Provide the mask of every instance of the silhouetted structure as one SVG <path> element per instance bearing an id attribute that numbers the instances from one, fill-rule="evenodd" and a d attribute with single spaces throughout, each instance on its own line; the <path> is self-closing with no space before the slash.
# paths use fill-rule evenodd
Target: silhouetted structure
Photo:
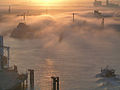
<path id="1" fill-rule="evenodd" d="M 25 24 L 27 23 L 20 22 L 17 27 L 13 30 L 10 36 L 14 38 L 20 38 L 18 39 L 26 38 L 30 38 L 34 35 L 33 34 L 30 27 L 27 25 Z"/>
<path id="2" fill-rule="evenodd" d="M 11 12 L 11 6 L 9 5 L 8 13 L 10 14 Z"/>
<path id="3" fill-rule="evenodd" d="M 101 25 L 103 29 L 104 27 L 104 18 L 102 18 L 102 20 Z"/>
<path id="4" fill-rule="evenodd" d="M 25 22 L 26 18 L 26 13 L 24 13 L 23 15 L 23 19 Z"/>
<path id="5" fill-rule="evenodd" d="M 59 77 L 51 77 L 53 81 L 53 85 L 52 90 L 59 90 Z"/>
<path id="6" fill-rule="evenodd" d="M 22 89 L 20 90 L 24 90 L 24 84 L 25 86 L 24 82 L 27 81 L 28 76 L 27 72 L 26 74 L 19 74 L 17 68 L 17 66 L 14 66 L 14 68 L 9 67 L 9 47 L 3 45 L 3 36 L 0 36 L 0 82 L 1 80 L 0 85 L 0 90 L 18 90 L 18 87 Z"/>
<path id="7" fill-rule="evenodd" d="M 117 76 L 115 73 L 115 70 L 114 69 L 110 69 L 109 66 L 105 66 L 107 67 L 103 69 L 101 67 L 101 72 L 95 76 L 98 77 L 106 77 L 104 78 L 116 77 L 116 79 L 117 79 L 116 75 Z"/>
<path id="8" fill-rule="evenodd" d="M 73 13 L 73 23 L 75 19 L 75 13 Z"/>
<path id="9" fill-rule="evenodd" d="M 29 69 L 28 71 L 30 71 L 30 86 L 32 90 L 34 87 L 34 70 Z"/>
<path id="10" fill-rule="evenodd" d="M 106 0 L 106 4 L 104 5 L 102 5 L 102 1 L 99 1 L 95 0 L 93 4 L 95 5 L 93 6 L 101 6 L 105 7 L 103 6 L 108 7 L 119 7 L 119 4 L 112 3 L 111 4 L 109 0 Z"/>
<path id="11" fill-rule="evenodd" d="M 94 15 L 98 16 L 99 17 L 103 16 L 102 15 L 102 13 L 97 10 L 94 10 Z"/>
<path id="12" fill-rule="evenodd" d="M 64 37 L 64 33 L 62 32 L 59 37 L 59 42 L 63 42 L 62 41 Z"/>

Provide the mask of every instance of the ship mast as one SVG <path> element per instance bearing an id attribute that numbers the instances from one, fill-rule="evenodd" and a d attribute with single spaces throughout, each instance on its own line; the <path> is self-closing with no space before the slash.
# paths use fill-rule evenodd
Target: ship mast
<path id="1" fill-rule="evenodd" d="M 4 53 L 3 44 L 3 38 L 4 37 L 0 36 L 0 69 L 2 69 L 2 57 Z"/>
<path id="2" fill-rule="evenodd" d="M 4 44 L 3 41 L 3 36 L 0 36 L 0 70 L 3 70 L 5 68 L 9 68 L 9 54 L 10 56 L 9 51 L 9 47 L 2 45 Z"/>

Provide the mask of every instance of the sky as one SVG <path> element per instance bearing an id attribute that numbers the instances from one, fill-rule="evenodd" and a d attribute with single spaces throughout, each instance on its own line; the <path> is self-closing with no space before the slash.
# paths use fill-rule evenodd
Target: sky
<path id="1" fill-rule="evenodd" d="M 0 0 L 0 5 L 5 4 L 10 4 L 8 3 L 13 4 L 22 4 L 23 5 L 27 4 L 31 5 L 29 4 L 34 5 L 47 4 L 52 4 L 50 3 L 54 4 L 52 3 L 57 4 L 64 4 L 68 3 L 66 4 L 70 3 L 68 4 L 74 3 L 78 3 L 76 4 L 81 3 L 82 3 L 86 2 L 84 3 L 88 2 L 92 2 L 95 0 Z M 116 1 L 114 2 L 119 2 L 120 0 L 109 0 L 113 2 Z M 106 1 L 104 0 L 100 0 L 104 2 Z"/>
<path id="2" fill-rule="evenodd" d="M 13 4 L 34 4 L 32 5 L 39 4 L 48 4 L 55 3 L 59 4 L 68 3 L 77 3 L 86 2 L 90 1 L 89 2 L 94 0 L 0 0 L 0 4 L 10 4 L 8 3 Z"/>

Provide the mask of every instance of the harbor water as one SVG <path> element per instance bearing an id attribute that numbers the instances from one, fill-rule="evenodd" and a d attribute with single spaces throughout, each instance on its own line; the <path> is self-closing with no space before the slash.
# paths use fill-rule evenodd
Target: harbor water
<path id="1" fill-rule="evenodd" d="M 53 15 L 28 16 L 26 22 L 27 24 L 32 26 L 36 31 L 32 39 L 18 39 L 10 37 L 9 36 L 10 32 L 9 34 L 5 36 L 5 45 L 9 46 L 11 47 L 10 58 L 10 64 L 11 66 L 15 64 L 18 66 L 18 70 L 22 73 L 27 71 L 27 69 L 34 69 L 35 71 L 35 90 L 51 90 L 52 86 L 52 83 L 51 76 L 59 76 L 60 78 L 60 90 L 117 90 L 120 88 L 113 86 L 109 85 L 103 88 L 100 85 L 97 81 L 96 74 L 100 72 L 101 67 L 104 67 L 108 65 L 113 68 L 116 69 L 116 73 L 120 75 L 120 32 L 118 29 L 117 25 L 119 26 L 120 21 L 115 19 L 113 14 L 115 10 L 101 8 L 100 10 L 106 15 L 105 21 L 105 25 L 104 30 L 101 26 L 101 19 L 94 16 L 93 13 L 94 8 L 85 8 L 79 9 L 79 8 L 76 10 L 72 10 L 68 12 L 65 12 Z M 8 31 L 9 29 L 13 29 L 17 26 L 19 18 L 17 16 L 16 19 L 6 20 L 0 23 L 1 29 L 2 33 L 4 28 L 4 31 Z M 76 13 L 75 18 L 75 22 L 72 21 L 72 12 Z M 6 24 L 10 24 L 8 25 L 6 27 Z M 43 29 L 41 30 L 39 32 L 39 29 Z M 9 23 L 13 22 L 13 24 Z M 63 33 L 62 37 L 61 33 Z"/>

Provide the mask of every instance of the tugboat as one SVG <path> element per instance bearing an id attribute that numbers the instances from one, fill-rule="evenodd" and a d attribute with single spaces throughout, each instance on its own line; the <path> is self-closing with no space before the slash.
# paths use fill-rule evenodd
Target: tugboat
<path id="1" fill-rule="evenodd" d="M 33 35 L 31 31 L 31 28 L 27 25 L 25 24 L 27 23 L 20 22 L 17 27 L 13 30 L 10 36 L 10 37 L 17 38 L 21 39 L 20 38 L 22 39 L 23 38 L 31 38 Z"/>
<path id="2" fill-rule="evenodd" d="M 112 77 L 116 77 L 115 70 L 113 69 L 109 69 L 109 66 L 107 66 L 107 67 L 103 69 L 101 67 L 101 73 L 96 75 L 98 77 L 106 77 L 107 78 Z"/>
<path id="3" fill-rule="evenodd" d="M 110 69 L 107 65 L 107 67 L 103 69 L 101 69 L 101 73 L 97 74 L 96 77 L 97 78 L 99 79 L 96 81 L 96 82 L 102 85 L 100 87 L 104 88 L 102 87 L 106 88 L 110 85 L 114 86 L 115 87 L 120 87 L 120 75 L 115 74 L 115 70 L 114 69 Z"/>
<path id="4" fill-rule="evenodd" d="M 114 69 L 109 69 L 108 66 L 104 69 L 101 69 L 101 76 L 104 77 L 115 77 L 116 76 L 115 71 Z"/>
<path id="5" fill-rule="evenodd" d="M 32 38 L 33 36 L 33 32 L 32 34 L 33 31 L 30 26 L 26 24 L 25 19 L 26 21 L 25 12 L 23 16 L 23 21 L 19 23 L 15 29 L 13 29 L 13 31 L 11 33 L 10 37 L 16 38 L 19 39 Z"/>

